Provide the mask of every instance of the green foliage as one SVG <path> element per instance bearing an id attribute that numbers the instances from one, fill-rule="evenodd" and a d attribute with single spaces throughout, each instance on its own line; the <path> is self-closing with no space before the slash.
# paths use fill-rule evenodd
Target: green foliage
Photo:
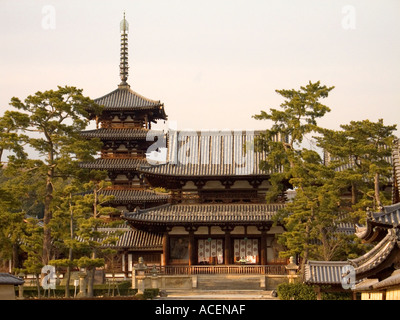
<path id="1" fill-rule="evenodd" d="M 261 111 L 261 113 L 252 117 L 258 120 L 269 120 L 273 123 L 270 129 L 265 130 L 255 142 L 255 150 L 267 151 L 267 159 L 262 163 L 261 168 L 267 172 L 271 173 L 271 180 L 272 188 L 267 197 L 271 202 L 277 199 L 295 173 L 293 171 L 298 166 L 299 151 L 295 149 L 300 146 L 307 134 L 318 131 L 317 120 L 325 115 L 331 109 L 319 102 L 320 99 L 327 98 L 329 93 L 334 87 L 321 86 L 319 81 L 314 84 L 310 81 L 308 85 L 297 90 L 276 90 L 285 100 L 280 106 L 282 110 L 270 108 L 270 112 Z"/>
<path id="2" fill-rule="evenodd" d="M 41 256 L 43 241 L 42 243 L 43 235 L 43 228 L 39 225 L 37 220 L 31 218 L 27 220 L 26 230 L 22 238 L 22 243 L 21 248 L 27 253 L 28 257 L 24 262 L 25 273 L 40 274 L 41 270 L 44 265 L 42 262 Z"/>
<path id="3" fill-rule="evenodd" d="M 253 118 L 260 120 L 268 120 L 272 122 L 271 128 L 266 130 L 256 142 L 256 150 L 267 151 L 267 159 L 260 167 L 271 174 L 271 188 L 267 195 L 267 202 L 281 202 L 284 191 L 290 188 L 296 191 L 296 196 L 287 206 L 276 215 L 275 222 L 283 224 L 286 230 L 277 240 L 287 248 L 281 254 L 282 258 L 297 255 L 303 257 L 303 263 L 308 259 L 323 260 L 345 259 L 356 256 L 365 252 L 367 246 L 362 246 L 355 236 L 350 236 L 336 232 L 340 222 L 362 223 L 366 207 L 373 207 L 377 209 L 384 204 L 389 204 L 390 195 L 384 193 L 381 186 L 388 182 L 391 175 L 391 165 L 386 161 L 391 154 L 391 148 L 395 126 L 385 126 L 382 119 L 375 123 L 368 120 L 360 121 L 351 121 L 349 125 L 341 125 L 341 132 L 318 127 L 317 120 L 331 110 L 318 101 L 327 97 L 333 87 L 321 86 L 319 82 L 311 83 L 297 90 L 276 90 L 285 100 L 280 106 L 282 110 L 272 109 L 268 112 L 263 111 Z M 320 134 L 316 139 L 317 145 L 334 158 L 327 165 L 318 153 L 301 147 L 303 141 L 308 133 Z M 352 203 L 349 207 L 342 197 L 350 188 L 352 193 Z M 300 270 L 304 272 L 304 264 Z"/>
<path id="4" fill-rule="evenodd" d="M 277 290 L 279 300 L 317 300 L 317 294 L 314 286 L 313 286 L 298 282 L 293 284 L 286 283 L 282 283 L 278 285 Z M 320 289 L 324 292 L 321 292 L 321 300 L 352 300 L 352 292 L 330 292 L 330 286 L 324 286 Z"/>
<path id="5" fill-rule="evenodd" d="M 296 192 L 296 196 L 287 206 L 276 215 L 275 221 L 285 224 L 286 232 L 280 236 L 278 241 L 288 249 L 281 252 L 281 256 L 288 257 L 296 255 L 300 255 L 306 259 L 327 260 L 332 260 L 340 246 L 346 242 L 346 238 L 336 232 L 337 225 L 344 220 L 340 215 L 339 205 L 340 203 L 340 191 L 333 182 L 334 172 L 325 166 L 319 155 L 314 151 L 304 149 L 299 152 L 292 170 L 293 175 L 289 182 L 294 186 Z"/>
<path id="6" fill-rule="evenodd" d="M 351 292 L 322 292 L 321 295 L 321 300 L 353 300 L 353 296 L 352 298 L 353 293 Z"/>
<path id="7" fill-rule="evenodd" d="M 0 117 L 0 168 L 1 166 L 2 156 L 4 151 L 7 150 L 13 152 L 18 158 L 22 159 L 26 159 L 27 155 L 24 150 L 24 146 L 28 140 L 27 136 L 19 133 L 19 130 L 26 127 L 29 121 L 28 117 L 25 115 L 17 112 L 6 110 L 3 116 L 4 117 Z"/>
<path id="8" fill-rule="evenodd" d="M 301 283 L 296 283 L 292 284 L 286 283 L 280 283 L 277 288 L 278 298 L 281 300 L 315 300 L 317 299 L 317 295 L 315 291 L 313 286 L 311 286 Z"/>
<path id="9" fill-rule="evenodd" d="M 91 269 L 99 267 L 103 267 L 105 262 L 103 258 L 93 258 L 85 257 L 85 256 L 78 259 L 74 260 L 74 265 L 75 265 L 81 268 L 86 268 Z"/>
<path id="10" fill-rule="evenodd" d="M 54 188 L 58 179 L 65 179 L 79 172 L 77 162 L 91 160 L 101 147 L 100 141 L 88 141 L 80 138 L 80 132 L 85 129 L 89 122 L 91 116 L 88 111 L 90 109 L 98 115 L 102 110 L 91 99 L 82 95 L 82 90 L 70 86 L 62 87 L 58 86 L 58 90 L 50 90 L 43 92 L 38 92 L 34 95 L 29 95 L 23 102 L 18 98 L 12 97 L 10 105 L 20 111 L 13 114 L 24 119 L 21 129 L 25 132 L 35 132 L 26 139 L 29 146 L 35 150 L 42 158 L 40 162 L 41 172 L 44 173 L 44 178 L 40 180 L 44 187 L 43 204 L 43 221 L 44 225 L 43 242 L 43 252 L 42 257 L 43 263 L 47 263 L 52 253 L 51 232 L 49 225 L 53 214 L 52 207 Z"/>
<path id="11" fill-rule="evenodd" d="M 161 291 L 157 288 L 155 289 L 145 289 L 144 292 L 144 299 L 153 299 L 159 295 L 159 291 Z"/>

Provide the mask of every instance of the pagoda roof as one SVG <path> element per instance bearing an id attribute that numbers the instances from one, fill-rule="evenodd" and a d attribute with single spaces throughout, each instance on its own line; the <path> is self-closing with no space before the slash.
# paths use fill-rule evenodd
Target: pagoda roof
<path id="1" fill-rule="evenodd" d="M 88 130 L 80 132 L 80 135 L 84 138 L 89 139 L 98 138 L 102 140 L 146 140 L 147 137 L 154 137 L 164 133 L 161 131 L 149 130 L 145 129 L 127 128 L 102 128 L 98 129 Z"/>
<path id="2" fill-rule="evenodd" d="M 164 193 L 160 193 L 150 190 L 136 189 L 138 190 L 132 189 L 106 189 L 99 192 L 99 194 L 106 196 L 114 196 L 113 200 L 108 201 L 108 203 L 115 203 L 122 204 L 135 203 L 142 204 L 142 203 L 167 201 L 170 197 L 169 194 Z"/>
<path id="3" fill-rule="evenodd" d="M 138 209 L 130 213 L 124 213 L 124 219 L 135 225 L 172 225 L 174 226 L 192 224 L 199 225 L 213 225 L 234 224 L 252 224 L 273 223 L 273 217 L 278 210 L 283 208 L 285 204 L 180 204 L 172 205 L 168 204 L 148 209 Z"/>
<path id="4" fill-rule="evenodd" d="M 267 153 L 256 151 L 252 148 L 246 150 L 249 146 L 253 147 L 254 142 L 259 133 L 254 131 L 248 132 L 244 131 L 239 133 L 230 131 L 174 131 L 168 133 L 168 150 L 166 162 L 163 164 L 149 165 L 142 167 L 140 171 L 146 175 L 180 177 L 184 177 L 247 176 L 261 176 L 268 177 L 269 173 L 260 168 L 262 162 L 266 160 Z"/>
<path id="5" fill-rule="evenodd" d="M 78 165 L 82 168 L 100 170 L 106 170 L 110 171 L 117 170 L 136 170 L 142 166 L 148 164 L 146 159 L 142 159 L 120 158 L 99 158 L 94 161 L 88 162 L 83 162 Z"/>
<path id="6" fill-rule="evenodd" d="M 120 86 L 115 90 L 105 95 L 94 100 L 95 103 L 104 107 L 102 111 L 128 111 L 149 110 L 158 109 L 159 111 L 155 116 L 155 118 L 166 119 L 167 117 L 164 110 L 164 105 L 159 101 L 149 99 L 130 89 L 129 85 L 124 86 Z"/>
<path id="7" fill-rule="evenodd" d="M 166 201 L 170 198 L 169 194 L 159 193 L 155 192 L 151 190 L 140 190 L 112 189 L 104 190 L 100 193 L 106 196 L 114 195 L 115 199 L 111 202 L 126 203 L 130 203 L 134 202 L 136 203 L 151 202 L 155 202 Z"/>

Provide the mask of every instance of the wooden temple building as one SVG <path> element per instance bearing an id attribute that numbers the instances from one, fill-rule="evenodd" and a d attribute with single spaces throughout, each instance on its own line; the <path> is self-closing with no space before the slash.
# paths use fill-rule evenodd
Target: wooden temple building
<path id="1" fill-rule="evenodd" d="M 322 286 L 327 285 L 337 288 L 343 287 L 342 285 L 344 276 L 349 278 L 347 279 L 355 284 L 349 289 L 360 295 L 362 300 L 400 300 L 400 200 L 399 186 L 400 180 L 400 150 L 399 141 L 396 140 L 392 151 L 393 173 L 393 204 L 382 208 L 380 212 L 368 212 L 365 226 L 357 228 L 356 235 L 366 243 L 374 244 L 373 248 L 363 255 L 355 259 L 350 259 L 346 261 L 333 262 L 329 261 L 308 261 L 306 271 L 305 282 L 313 285 Z M 351 267 L 354 274 L 353 280 L 344 271 L 343 267 Z"/>
<path id="2" fill-rule="evenodd" d="M 273 217 L 284 204 L 265 204 L 265 194 L 269 187 L 269 175 L 260 169 L 260 162 L 265 158 L 265 154 L 254 151 L 253 147 L 257 132 L 247 131 L 170 131 L 164 132 L 151 129 L 152 124 L 168 119 L 162 102 L 146 98 L 132 90 L 128 82 L 128 47 L 127 42 L 128 24 L 124 17 L 121 23 L 121 52 L 120 75 L 122 80 L 117 89 L 95 100 L 96 103 L 104 107 L 102 115 L 97 118 L 97 129 L 81 132 L 85 139 L 99 138 L 103 143 L 101 155 L 96 161 L 80 164 L 84 168 L 107 171 L 112 186 L 102 193 L 115 196 L 112 205 L 121 210 L 125 224 L 118 229 L 125 231 L 116 245 L 120 255 L 120 271 L 129 277 L 133 267 L 141 256 L 146 263 L 157 266 L 159 271 L 171 274 L 204 272 L 235 273 L 286 274 L 286 259 L 279 258 L 280 246 L 274 236 L 283 232 L 282 226 L 273 226 Z M 165 161 L 155 163 L 149 160 L 149 151 L 160 152 L 164 144 Z M 167 192 L 155 192 L 154 188 L 161 188 Z M 153 148 L 155 143 L 159 143 L 158 148 Z"/>

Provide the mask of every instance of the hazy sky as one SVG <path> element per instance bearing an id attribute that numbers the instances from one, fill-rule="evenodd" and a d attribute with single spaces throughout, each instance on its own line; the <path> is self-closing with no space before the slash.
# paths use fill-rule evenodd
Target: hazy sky
<path id="1" fill-rule="evenodd" d="M 298 88 L 310 81 L 319 81 L 328 86 L 335 86 L 328 99 L 323 100 L 332 110 L 319 124 L 333 129 L 352 120 L 369 119 L 374 122 L 383 117 L 385 124 L 400 124 L 400 0 L 363 0 L 359 1 L 321 0 L 288 0 L 284 1 L 252 0 L 210 0 L 194 1 L 190 0 L 94 1 L 46 1 L 0 0 L 0 115 L 8 108 L 11 97 L 16 96 L 22 99 L 39 90 L 56 89 L 57 85 L 69 85 L 84 89 L 84 94 L 94 99 L 115 90 L 119 82 L 120 23 L 124 10 L 130 26 L 129 39 L 129 58 L 130 72 L 128 82 L 133 90 L 151 99 L 163 101 L 170 120 L 177 121 L 179 129 L 261 129 L 269 126 L 269 122 L 253 120 L 251 116 L 270 107 L 276 108 L 284 101 L 274 90 Z"/>

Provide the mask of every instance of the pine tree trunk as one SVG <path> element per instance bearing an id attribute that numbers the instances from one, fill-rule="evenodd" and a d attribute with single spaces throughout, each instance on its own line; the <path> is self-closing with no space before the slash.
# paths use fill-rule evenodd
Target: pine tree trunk
<path id="1" fill-rule="evenodd" d="M 303 257 L 300 268 L 300 274 L 302 279 L 304 280 L 305 270 L 305 265 L 308 260 L 309 256 L 309 241 L 310 229 L 309 222 L 310 224 L 310 219 L 309 219 L 306 224 L 306 226 L 305 230 L 306 236 L 305 247 Z"/>
<path id="2" fill-rule="evenodd" d="M 51 168 L 48 173 L 46 185 L 46 194 L 44 204 L 44 216 L 43 220 L 44 226 L 43 249 L 42 264 L 47 265 L 50 259 L 51 251 L 51 231 L 49 227 L 49 224 L 52 217 L 52 214 L 50 206 L 53 198 L 52 194 L 53 190 L 52 181 L 53 171 Z"/>
<path id="3" fill-rule="evenodd" d="M 70 292 L 69 287 L 71 272 L 71 264 L 73 255 L 73 251 L 72 247 L 70 247 L 68 256 L 69 264 L 67 268 L 67 272 L 66 277 L 67 278 L 66 282 L 65 293 L 65 297 L 70 297 Z M 71 241 L 72 241 L 74 237 L 73 220 L 72 200 L 72 194 L 70 194 L 69 206 L 70 210 L 70 237 Z"/>
<path id="4" fill-rule="evenodd" d="M 95 274 L 96 267 L 93 267 L 90 271 L 88 275 L 88 297 L 93 297 L 93 290 Z M 97 209 L 98 197 L 97 186 L 95 186 L 94 191 L 94 195 L 93 212 L 93 216 L 96 220 L 97 216 Z M 92 258 L 92 259 L 96 259 L 96 249 L 93 249 Z M 95 226 L 94 230 L 96 231 L 97 228 Z"/>
<path id="5" fill-rule="evenodd" d="M 54 158 L 53 143 L 50 136 L 46 130 L 44 132 L 47 141 L 49 145 L 49 151 L 47 155 L 48 167 L 46 182 L 45 196 L 44 207 L 44 216 L 43 220 L 44 226 L 43 249 L 42 262 L 45 265 L 47 265 L 50 259 L 51 251 L 51 231 L 49 227 L 49 223 L 52 217 L 51 204 L 53 197 L 53 190 L 54 166 Z"/>
<path id="6" fill-rule="evenodd" d="M 377 208 L 378 210 L 382 205 L 379 192 L 379 173 L 375 173 L 374 182 L 375 199 Z"/>

